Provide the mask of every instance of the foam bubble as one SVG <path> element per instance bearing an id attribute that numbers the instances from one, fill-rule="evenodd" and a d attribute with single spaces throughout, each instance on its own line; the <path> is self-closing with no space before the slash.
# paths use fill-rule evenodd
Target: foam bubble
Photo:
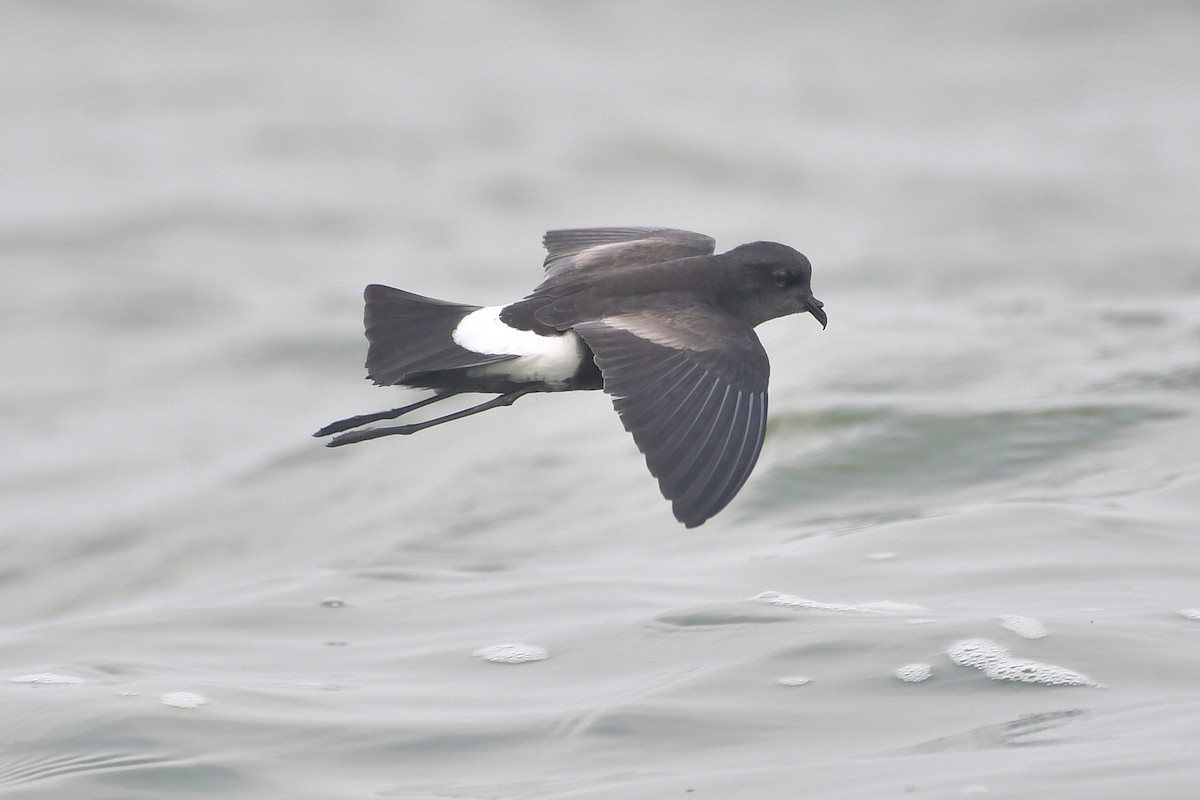
<path id="1" fill-rule="evenodd" d="M 992 665 L 983 671 L 991 679 L 1060 686 L 1096 686 L 1095 682 L 1083 674 L 1066 668 L 1025 659 L 1011 659 Z"/>
<path id="2" fill-rule="evenodd" d="M 904 682 L 921 682 L 927 680 L 932 674 L 932 669 L 931 665 L 924 663 L 910 663 L 897 668 L 893 674 L 898 679 Z"/>
<path id="3" fill-rule="evenodd" d="M 1038 639 L 1043 638 L 1047 635 L 1045 627 L 1039 620 L 1019 615 L 1005 615 L 1000 618 L 1002 627 L 1026 639 Z"/>
<path id="4" fill-rule="evenodd" d="M 203 696 L 197 693 L 187 692 L 171 692 L 162 695 L 160 699 L 163 704 L 172 707 L 187 709 L 196 708 L 207 703 Z"/>
<path id="5" fill-rule="evenodd" d="M 802 686 L 809 683 L 811 679 L 801 676 L 789 676 L 778 679 L 778 683 L 783 686 L 791 687 Z"/>
<path id="6" fill-rule="evenodd" d="M 1177 611 L 1179 615 L 1189 620 L 1200 621 L 1200 608 L 1184 608 Z"/>
<path id="7" fill-rule="evenodd" d="M 977 668 L 993 680 L 997 680 L 1058 686 L 1097 686 L 1095 682 L 1081 673 L 1062 667 L 1015 657 L 1007 650 L 990 639 L 963 639 L 951 645 L 946 654 L 956 665 Z"/>
<path id="8" fill-rule="evenodd" d="M 965 639 L 955 643 L 945 652 L 955 664 L 982 669 L 988 665 L 1009 657 L 1007 650 L 991 640 L 985 639 Z"/>
<path id="9" fill-rule="evenodd" d="M 10 678 L 10 682 L 19 683 L 50 685 L 76 685 L 84 683 L 82 679 L 75 677 L 49 673 L 38 673 L 33 674 L 18 676 Z"/>
<path id="10" fill-rule="evenodd" d="M 881 613 L 903 613 L 929 611 L 925 607 L 915 604 L 910 604 L 883 600 L 885 601 L 873 601 L 861 604 L 856 608 L 858 610 Z"/>
<path id="11" fill-rule="evenodd" d="M 548 658 L 548 652 L 543 648 L 533 645 L 517 643 L 510 643 L 489 646 L 475 651 L 474 655 L 481 657 L 488 661 L 496 663 L 509 663 L 513 664 L 544 660 Z"/>
<path id="12" fill-rule="evenodd" d="M 879 552 L 871 553 L 864 556 L 864 560 L 875 561 L 881 561 L 892 560 L 898 557 L 897 553 L 889 551 L 883 551 Z"/>
<path id="13" fill-rule="evenodd" d="M 887 601 L 875 601 L 857 605 L 841 603 L 829 603 L 807 599 L 774 591 L 765 591 L 753 597 L 751 601 L 791 608 L 832 611 L 851 613 L 902 613 L 928 610 L 918 605 L 908 604 Z"/>
<path id="14" fill-rule="evenodd" d="M 788 595 L 773 591 L 765 591 L 752 598 L 751 601 L 786 607 L 849 612 L 857 610 L 855 606 L 837 603 L 831 604 L 806 599 L 793 595 Z"/>
<path id="15" fill-rule="evenodd" d="M 337 608 L 344 607 L 346 604 L 344 600 L 340 597 L 331 595 L 321 601 L 321 605 L 330 608 Z"/>

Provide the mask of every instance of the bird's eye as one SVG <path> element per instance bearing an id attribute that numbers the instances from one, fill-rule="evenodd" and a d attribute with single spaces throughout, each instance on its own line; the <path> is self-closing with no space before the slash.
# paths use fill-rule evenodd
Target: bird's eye
<path id="1" fill-rule="evenodd" d="M 796 279 L 794 275 L 786 271 L 778 271 L 774 273 L 774 280 L 777 285 L 782 288 L 792 285 L 796 283 Z"/>

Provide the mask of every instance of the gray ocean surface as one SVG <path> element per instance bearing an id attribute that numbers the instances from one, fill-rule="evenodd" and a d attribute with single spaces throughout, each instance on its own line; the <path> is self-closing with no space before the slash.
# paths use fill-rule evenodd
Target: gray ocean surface
<path id="1" fill-rule="evenodd" d="M 8 2 L 0 13 L 0 797 L 59 798 L 899 798 L 1191 798 L 1200 784 L 1200 4 L 1189 2 L 323 2 Z M 696 531 L 678 525 L 602 392 L 543 396 L 419 434 L 329 451 L 308 434 L 335 418 L 397 406 L 418 396 L 364 381 L 360 290 L 372 281 L 461 302 L 496 305 L 518 299 L 538 282 L 546 228 L 662 224 L 710 233 L 721 251 L 756 238 L 783 241 L 808 254 L 831 324 L 790 316 L 759 328 L 773 365 L 769 436 L 756 472 L 729 509 Z"/>

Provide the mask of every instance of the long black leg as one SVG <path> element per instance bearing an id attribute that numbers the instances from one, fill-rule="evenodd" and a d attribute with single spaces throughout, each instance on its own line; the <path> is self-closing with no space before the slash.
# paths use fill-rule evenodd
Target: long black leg
<path id="1" fill-rule="evenodd" d="M 421 400 L 406 406 L 385 411 L 351 417 L 333 422 L 323 427 L 312 435 L 316 437 L 321 437 L 347 430 L 369 423 L 389 419 L 394 419 L 407 413 L 424 407 L 446 398 L 459 394 L 458 392 L 443 392 Z"/>
<path id="2" fill-rule="evenodd" d="M 329 447 L 335 447 L 359 442 L 390 435 L 408 435 L 424 429 L 469 416 L 494 408 L 512 405 L 517 399 L 531 392 L 534 388 L 524 388 L 501 395 L 475 406 L 443 416 L 420 422 L 403 425 L 349 432 L 338 436 L 325 444 Z"/>

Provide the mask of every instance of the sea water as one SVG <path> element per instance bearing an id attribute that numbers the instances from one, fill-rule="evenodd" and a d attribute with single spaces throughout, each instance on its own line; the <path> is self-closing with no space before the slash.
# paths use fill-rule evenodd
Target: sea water
<path id="1" fill-rule="evenodd" d="M 392 3 L 364 2 L 9 2 L 0 7 L 0 369 L 0 788 L 6 798 L 577 798 L 1190 797 L 1200 776 L 1200 18 L 1190 3 Z M 759 328 L 772 362 L 769 435 L 755 474 L 724 513 L 692 532 L 677 524 L 602 392 L 541 396 L 427 432 L 329 451 L 308 434 L 332 419 L 401 405 L 417 396 L 364 382 L 360 290 L 371 281 L 480 306 L 512 302 L 538 282 L 545 228 L 665 224 L 713 234 L 722 250 L 756 239 L 782 240 L 809 255 L 830 327 L 792 316 Z"/>

